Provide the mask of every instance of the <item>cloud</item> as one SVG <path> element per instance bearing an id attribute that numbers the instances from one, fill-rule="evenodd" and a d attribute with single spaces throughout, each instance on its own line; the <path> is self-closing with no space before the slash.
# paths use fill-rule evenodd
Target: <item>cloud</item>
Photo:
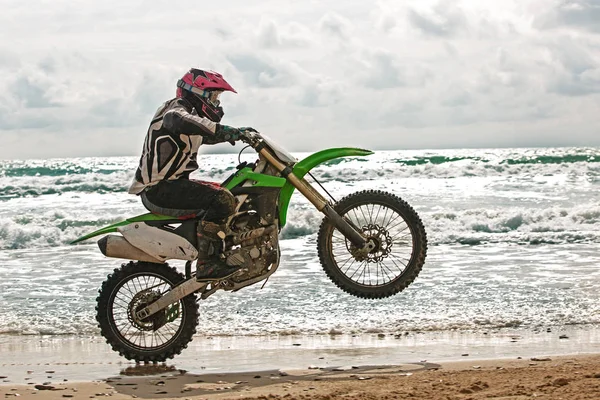
<path id="1" fill-rule="evenodd" d="M 40 108 L 55 107 L 59 105 L 47 97 L 47 89 L 42 85 L 22 76 L 18 78 L 12 87 L 12 93 L 15 98 L 21 101 L 25 108 Z"/>
<path id="2" fill-rule="evenodd" d="M 293 48 L 310 46 L 311 41 L 311 35 L 309 30 L 302 24 L 292 22 L 282 27 L 277 25 L 273 20 L 262 19 L 257 32 L 257 37 L 259 45 L 264 48 Z"/>
<path id="3" fill-rule="evenodd" d="M 390 2 L 378 1 L 376 6 L 370 13 L 370 17 L 375 28 L 380 31 L 387 34 L 391 33 L 394 29 L 400 25 L 405 12 L 403 6 L 395 2 Z"/>
<path id="4" fill-rule="evenodd" d="M 466 28 L 467 22 L 466 18 L 457 2 L 451 1 L 443 1 L 438 3 L 429 10 L 418 10 L 413 8 L 409 9 L 408 17 L 411 24 L 422 33 L 426 35 L 440 37 L 451 37 Z"/>
<path id="5" fill-rule="evenodd" d="M 596 0 L 563 0 L 559 2 L 554 2 L 554 7 L 546 13 L 544 13 L 536 19 L 538 25 L 544 28 L 553 28 L 568 27 L 573 29 L 584 30 L 600 33 L 600 1 Z"/>
<path id="6" fill-rule="evenodd" d="M 396 62 L 395 58 L 390 53 L 382 51 L 377 51 L 371 58 L 371 66 L 368 77 L 366 80 L 366 85 L 378 89 L 398 87 L 407 85 L 407 81 L 400 70 L 399 66 Z"/>
<path id="7" fill-rule="evenodd" d="M 76 54 L 48 55 L 13 72 L 11 78 L 0 84 L 3 94 L 0 98 L 0 129 L 7 131 L 16 131 L 25 129 L 58 131 L 63 130 L 80 129 L 85 132 L 108 127 L 129 127 L 147 123 L 148 119 L 165 99 L 174 94 L 174 86 L 171 80 L 163 80 L 160 66 L 115 74 L 107 77 L 102 73 L 108 71 L 103 64 L 90 61 Z"/>
<path id="8" fill-rule="evenodd" d="M 223 95 L 224 123 L 261 129 L 292 150 L 313 150 L 342 145 L 404 147 L 555 143 L 560 138 L 599 145 L 597 107 L 600 102 L 600 38 L 598 34 L 598 1 L 587 0 L 454 0 L 394 0 L 296 3 L 277 8 L 271 0 L 230 0 L 227 16 L 221 16 L 222 4 L 208 3 L 199 8 L 193 0 L 184 0 L 175 8 L 165 0 L 132 4 L 116 1 L 85 2 L 74 8 L 69 0 L 55 0 L 52 8 L 29 7 L 16 2 L 4 5 L 0 20 L 0 36 L 20 39 L 3 41 L 0 47 L 0 135 L 11 138 L 11 146 L 0 146 L 0 158 L 32 156 L 35 140 L 49 144 L 35 151 L 35 155 L 62 156 L 94 153 L 137 154 L 150 119 L 160 104 L 174 95 L 175 83 L 191 65 L 220 71 L 239 93 Z M 552 132 L 552 140 L 543 139 Z"/>
<path id="9" fill-rule="evenodd" d="M 451 87 L 447 88 L 443 96 L 440 100 L 440 104 L 447 107 L 457 107 L 468 106 L 474 102 L 474 98 L 472 93 L 468 90 L 458 85 L 452 84 Z"/>
<path id="10" fill-rule="evenodd" d="M 265 58 L 261 58 L 256 55 L 250 54 L 233 55 L 228 57 L 229 62 L 242 74 L 247 84 L 265 88 L 280 87 L 287 87 L 291 86 L 296 82 L 293 74 L 289 67 L 277 63 L 273 61 L 269 61 Z"/>
<path id="11" fill-rule="evenodd" d="M 596 93 L 600 93 L 600 68 L 593 69 L 587 70 L 579 74 L 566 74 L 559 77 L 550 88 L 557 93 L 569 96 L 582 96 Z"/>
<path id="12" fill-rule="evenodd" d="M 395 88 L 409 86 L 423 86 L 429 74 L 427 70 L 418 65 L 407 66 L 403 61 L 401 55 L 388 52 L 380 49 L 380 50 L 371 51 L 367 52 L 370 66 L 366 69 L 366 77 L 364 80 L 364 86 L 375 89 L 380 89 Z"/>
<path id="13" fill-rule="evenodd" d="M 561 38 L 558 40 L 549 44 L 547 48 L 551 57 L 551 63 L 554 67 L 552 79 L 549 79 L 547 85 L 549 90 L 556 93 L 568 96 L 582 96 L 596 93 L 600 93 L 600 54 L 584 46 L 580 42 L 570 38 Z"/>
<path id="14" fill-rule="evenodd" d="M 352 23 L 345 18 L 335 13 L 328 13 L 319 20 L 319 27 L 320 31 L 328 36 L 343 40 L 347 40 L 350 38 L 352 30 Z"/>
<path id="15" fill-rule="evenodd" d="M 306 78 L 308 82 L 300 89 L 298 90 L 299 94 L 295 100 L 295 103 L 301 106 L 308 107 L 328 107 L 339 103 L 344 97 L 344 93 L 347 87 L 341 82 L 339 82 L 311 76 Z"/>
<path id="16" fill-rule="evenodd" d="M 19 58 L 17 54 L 13 52 L 8 50 L 9 49 L 0 48 L 0 70 L 11 70 L 19 67 L 20 63 Z"/>

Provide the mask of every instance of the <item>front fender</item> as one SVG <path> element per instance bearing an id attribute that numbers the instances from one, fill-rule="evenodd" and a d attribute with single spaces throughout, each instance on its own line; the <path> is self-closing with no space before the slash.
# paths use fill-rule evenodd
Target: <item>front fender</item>
<path id="1" fill-rule="evenodd" d="M 332 148 L 317 152 L 296 163 L 292 171 L 295 176 L 301 179 L 314 167 L 330 160 L 342 157 L 355 156 L 367 156 L 373 154 L 373 151 L 357 148 Z M 283 187 L 280 193 L 279 204 L 279 220 L 282 227 L 286 224 L 287 213 L 291 197 L 296 187 L 287 182 Z"/>

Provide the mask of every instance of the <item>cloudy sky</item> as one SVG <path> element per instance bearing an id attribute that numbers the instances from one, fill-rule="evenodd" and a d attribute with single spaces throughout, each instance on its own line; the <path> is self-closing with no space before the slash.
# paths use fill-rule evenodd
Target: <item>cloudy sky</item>
<path id="1" fill-rule="evenodd" d="M 159 105 L 174 95 L 176 82 L 191 65 L 221 72 L 239 93 L 222 95 L 226 115 L 222 122 L 236 126 L 252 126 L 275 138 L 290 150 L 307 151 L 342 145 L 376 149 L 600 145 L 600 0 L 334 0 L 326 1 L 234 0 L 210 1 L 120 0 L 2 0 L 0 23 L 0 159 L 139 154 L 149 120 Z"/>

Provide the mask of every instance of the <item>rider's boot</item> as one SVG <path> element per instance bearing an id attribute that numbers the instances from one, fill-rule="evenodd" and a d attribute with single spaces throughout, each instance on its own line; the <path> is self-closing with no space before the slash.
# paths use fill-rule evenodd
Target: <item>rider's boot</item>
<path id="1" fill-rule="evenodd" d="M 198 258 L 196 272 L 196 281 L 210 281 L 224 279 L 236 273 L 242 266 L 229 266 L 220 258 L 216 249 L 220 248 L 220 243 L 224 236 L 224 226 L 209 222 L 203 221 L 198 229 Z"/>

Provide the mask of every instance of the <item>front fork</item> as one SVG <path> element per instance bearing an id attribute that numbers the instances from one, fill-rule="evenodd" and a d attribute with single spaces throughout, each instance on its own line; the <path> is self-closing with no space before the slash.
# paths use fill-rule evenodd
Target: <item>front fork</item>
<path id="1" fill-rule="evenodd" d="M 340 215 L 339 215 L 328 203 L 322 211 L 331 221 L 334 226 L 358 249 L 358 254 L 367 253 L 371 251 L 376 247 L 372 240 L 368 240 L 358 231 L 356 227 Z"/>
<path id="2" fill-rule="evenodd" d="M 355 246 L 357 250 L 354 255 L 365 255 L 374 249 L 376 246 L 374 242 L 365 238 L 358 229 L 337 213 L 331 206 L 328 201 L 305 180 L 298 177 L 292 173 L 292 169 L 281 162 L 270 153 L 265 147 L 258 152 L 271 164 L 299 191 L 321 212 L 328 217 L 334 226 Z"/>

